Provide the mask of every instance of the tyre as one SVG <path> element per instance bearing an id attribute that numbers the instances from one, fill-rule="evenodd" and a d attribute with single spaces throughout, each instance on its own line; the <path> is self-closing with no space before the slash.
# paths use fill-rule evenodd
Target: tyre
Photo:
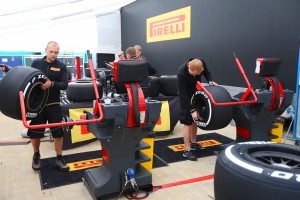
<path id="1" fill-rule="evenodd" d="M 193 106 L 194 104 L 200 118 L 196 123 L 199 128 L 205 130 L 213 130 L 220 129 L 225 127 L 229 124 L 232 119 L 233 115 L 233 106 L 214 106 L 209 96 L 202 90 L 200 91 L 196 91 L 192 97 L 191 101 L 192 101 Z M 205 87 L 208 91 L 213 97 L 217 103 L 232 102 L 232 99 L 228 91 L 224 88 L 220 86 L 207 86 Z"/>
<path id="2" fill-rule="evenodd" d="M 75 81 L 77 82 L 73 82 L 69 83 L 68 87 L 66 91 L 66 94 L 69 101 L 78 102 L 91 102 L 96 99 L 93 83 L 92 81 Z M 103 92 L 103 88 L 101 84 L 99 83 L 97 83 L 99 95 L 101 99 L 102 98 Z"/>
<path id="3" fill-rule="evenodd" d="M 149 83 L 150 87 L 149 85 L 150 95 L 152 97 L 157 97 L 159 95 L 160 91 L 160 82 L 159 78 L 153 76 L 149 76 L 148 81 L 149 79 Z"/>
<path id="4" fill-rule="evenodd" d="M 44 107 L 48 98 L 48 90 L 41 90 L 40 86 L 46 82 L 46 78 L 44 74 L 39 70 L 29 67 L 17 67 L 11 69 L 3 78 L 1 82 L 0 89 L 0 109 L 3 114 L 14 119 L 20 120 L 22 119 L 20 103 L 19 96 L 19 91 L 23 91 L 24 95 L 24 101 L 26 112 L 26 116 L 27 120 L 34 118 Z"/>
<path id="5" fill-rule="evenodd" d="M 215 170 L 214 186 L 215 200 L 264 200 L 268 199 L 273 200 L 280 200 L 284 199 L 293 200 L 299 200 L 300 196 L 300 192 L 299 188 L 300 184 L 300 151 L 299 147 L 285 144 L 265 142 L 257 142 L 254 141 L 250 142 L 239 143 L 228 147 L 220 153 L 217 159 Z"/>
<path id="6" fill-rule="evenodd" d="M 145 98 L 152 97 L 157 97 L 159 95 L 160 91 L 160 85 L 159 78 L 152 76 L 150 76 L 148 77 L 149 87 L 142 87 L 142 88 L 144 95 Z"/>
<path id="7" fill-rule="evenodd" d="M 164 75 L 159 77 L 160 87 L 160 93 L 166 96 L 177 96 L 178 94 L 178 84 L 177 75 Z"/>
<path id="8" fill-rule="evenodd" d="M 87 77 L 91 77 L 90 68 L 86 68 L 84 70 L 86 78 Z"/>
<path id="9" fill-rule="evenodd" d="M 96 79 L 100 78 L 99 72 L 102 72 L 103 71 L 107 74 L 111 72 L 112 71 L 105 68 L 96 68 L 94 69 L 95 77 Z M 85 68 L 85 76 L 87 77 L 91 77 L 90 68 Z"/>

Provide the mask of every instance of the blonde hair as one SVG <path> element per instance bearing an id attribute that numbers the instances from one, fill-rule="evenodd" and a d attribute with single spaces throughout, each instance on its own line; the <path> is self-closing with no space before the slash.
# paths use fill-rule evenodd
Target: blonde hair
<path id="1" fill-rule="evenodd" d="M 142 52 L 142 47 L 139 45 L 134 45 L 135 50 L 138 51 Z"/>

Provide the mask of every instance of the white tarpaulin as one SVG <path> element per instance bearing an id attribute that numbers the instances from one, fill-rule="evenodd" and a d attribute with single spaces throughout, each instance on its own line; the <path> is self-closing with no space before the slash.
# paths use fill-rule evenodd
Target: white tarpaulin
<path id="1" fill-rule="evenodd" d="M 51 40 L 54 40 L 60 43 L 61 50 L 66 51 L 84 51 L 87 49 L 91 49 L 96 50 L 98 45 L 97 38 L 97 22 L 96 17 L 110 13 L 119 12 L 120 8 L 135 1 L 133 0 L 41 0 L 9 0 L 2 4 L 0 8 L 0 51 L 40 51 L 44 49 L 47 42 Z"/>

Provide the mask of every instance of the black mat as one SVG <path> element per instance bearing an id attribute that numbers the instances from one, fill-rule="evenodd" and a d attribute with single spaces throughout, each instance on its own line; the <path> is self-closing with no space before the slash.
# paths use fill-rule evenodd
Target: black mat
<path id="1" fill-rule="evenodd" d="M 182 138 L 178 138 L 162 140 L 155 141 L 154 146 L 154 154 L 162 159 L 167 163 L 172 163 L 181 161 L 186 160 L 183 156 L 184 145 L 183 144 L 183 138 L 181 137 Z M 221 145 L 229 144 L 230 143 L 234 141 L 231 139 L 216 133 L 210 133 L 208 134 L 203 134 L 197 135 L 197 142 L 201 142 L 202 146 L 206 146 L 204 151 L 193 151 L 193 152 L 198 158 L 215 155 L 219 153 L 220 151 L 224 149 Z M 167 147 L 170 146 L 174 148 Z"/>
<path id="2" fill-rule="evenodd" d="M 41 159 L 40 179 L 41 185 L 41 189 L 48 189 L 65 185 L 81 182 L 84 175 L 84 172 L 86 168 L 85 169 L 66 172 L 62 172 L 54 165 L 56 158 L 57 157 L 53 157 L 51 158 Z M 88 152 L 69 155 L 65 155 L 64 158 L 67 163 L 71 163 L 88 160 L 93 159 L 101 158 L 102 157 L 101 150 L 97 150 L 99 151 L 94 151 Z M 167 166 L 167 164 L 163 161 L 158 158 L 154 155 L 153 160 L 153 168 L 155 168 Z"/>
<path id="3" fill-rule="evenodd" d="M 48 189 L 65 185 L 81 182 L 84 175 L 85 169 L 72 171 L 68 172 L 62 172 L 54 165 L 56 157 L 41 159 L 40 180 L 42 189 Z M 179 138 L 154 141 L 154 147 L 153 168 L 168 166 L 168 163 L 172 163 L 181 161 L 186 160 L 182 155 L 183 151 L 183 138 Z M 227 144 L 233 141 L 233 140 L 221 135 L 214 133 L 197 135 L 197 141 L 201 141 L 205 145 L 207 145 L 206 150 L 207 151 L 195 152 L 198 158 L 215 155 L 217 153 L 222 150 L 221 144 Z M 100 150 L 98 151 L 94 151 L 69 155 L 65 155 L 64 158 L 67 163 L 71 163 L 93 159 L 101 158 L 102 155 Z M 167 146 L 175 146 L 176 151 L 172 150 Z"/>

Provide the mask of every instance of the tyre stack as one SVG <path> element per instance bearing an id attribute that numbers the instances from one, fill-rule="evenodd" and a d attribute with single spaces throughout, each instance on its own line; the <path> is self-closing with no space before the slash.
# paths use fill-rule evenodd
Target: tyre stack
<path id="1" fill-rule="evenodd" d="M 160 92 L 162 95 L 169 96 L 178 96 L 178 84 L 177 75 L 164 75 L 159 77 L 160 87 Z"/>
<path id="2" fill-rule="evenodd" d="M 149 87 L 144 87 L 142 88 L 144 95 L 145 98 L 150 97 L 157 97 L 159 95 L 160 91 L 160 81 L 158 77 L 152 76 L 150 76 L 148 77 Z"/>
<path id="3" fill-rule="evenodd" d="M 76 102 L 91 102 L 96 99 L 93 82 L 91 81 L 77 81 L 69 83 L 68 87 L 66 91 L 67 98 L 69 101 Z M 100 99 L 103 95 L 103 87 L 101 83 L 97 83 L 97 87 Z"/>

